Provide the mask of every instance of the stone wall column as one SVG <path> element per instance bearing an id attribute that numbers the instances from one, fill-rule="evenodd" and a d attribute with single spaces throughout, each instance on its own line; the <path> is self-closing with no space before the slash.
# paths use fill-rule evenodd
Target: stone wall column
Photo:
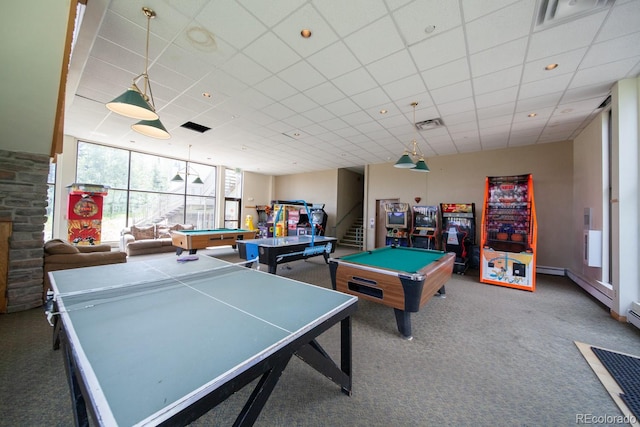
<path id="1" fill-rule="evenodd" d="M 7 312 L 15 312 L 41 306 L 43 302 L 43 265 L 44 225 L 46 221 L 47 193 L 47 180 L 49 169 L 49 156 L 0 150 L 0 218 L 12 221 L 12 231 L 9 243 L 9 261 L 6 296 L 7 302 Z"/>

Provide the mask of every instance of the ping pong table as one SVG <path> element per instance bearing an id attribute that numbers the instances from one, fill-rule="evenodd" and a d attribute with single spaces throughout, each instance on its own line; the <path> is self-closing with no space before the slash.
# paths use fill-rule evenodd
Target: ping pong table
<path id="1" fill-rule="evenodd" d="M 76 424 L 84 425 L 121 425 L 185 425 L 195 420 L 255 379 L 260 378 L 235 422 L 237 426 L 253 425 L 285 367 L 294 354 L 339 385 L 343 393 L 351 395 L 351 317 L 357 308 L 357 297 L 204 256 L 194 256 L 197 260 L 181 263 L 163 258 L 119 264 L 49 272 L 54 296 L 54 307 L 49 315 L 54 321 L 54 341 L 63 351 Z M 315 338 L 339 322 L 340 326 L 340 367 L 336 364 Z"/>

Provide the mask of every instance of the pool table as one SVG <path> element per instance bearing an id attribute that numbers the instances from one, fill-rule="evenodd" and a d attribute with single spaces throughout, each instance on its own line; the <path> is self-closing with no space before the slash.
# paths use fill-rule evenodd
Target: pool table
<path id="1" fill-rule="evenodd" d="M 330 271 L 333 289 L 394 308 L 398 331 L 407 339 L 412 339 L 410 312 L 417 312 L 437 293 L 442 296 L 446 295 L 444 285 L 452 276 L 455 254 L 440 251 L 400 246 L 388 246 L 370 251 L 365 251 L 329 260 Z"/>
<path id="2" fill-rule="evenodd" d="M 221 229 L 198 230 L 187 230 L 171 231 L 172 245 L 177 248 L 176 252 L 179 256 L 183 250 L 188 250 L 190 254 L 195 254 L 198 249 L 203 249 L 209 247 L 231 245 L 235 250 L 238 240 L 249 239 L 255 238 L 257 231 L 253 231 L 240 229 L 236 229 L 220 228 Z"/>

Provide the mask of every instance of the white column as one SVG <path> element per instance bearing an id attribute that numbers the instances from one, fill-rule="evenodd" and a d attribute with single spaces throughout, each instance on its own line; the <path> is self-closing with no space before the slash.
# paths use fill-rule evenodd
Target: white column
<path id="1" fill-rule="evenodd" d="M 638 165 L 640 160 L 638 147 L 640 134 L 638 129 L 640 104 L 640 79 L 626 79 L 618 82 L 614 87 L 612 93 L 612 118 L 613 122 L 612 147 L 612 248 L 613 256 L 612 275 L 614 291 L 612 314 L 626 317 L 632 301 L 637 301 L 640 297 L 640 226 L 639 183 Z"/>

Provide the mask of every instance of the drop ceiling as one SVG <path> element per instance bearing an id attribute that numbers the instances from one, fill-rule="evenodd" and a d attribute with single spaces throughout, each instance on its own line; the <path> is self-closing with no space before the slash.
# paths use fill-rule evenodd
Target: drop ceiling
<path id="1" fill-rule="evenodd" d="M 83 140 L 185 159 L 192 144 L 191 160 L 266 174 L 280 175 L 395 162 L 415 137 L 428 162 L 429 157 L 571 140 L 591 121 L 616 81 L 640 75 L 640 0 L 517 0 L 271 0 L 146 0 L 89 0 L 71 60 L 64 133 Z M 153 8 L 157 16 L 150 22 L 149 77 L 159 117 L 172 136 L 170 140 L 157 140 L 134 133 L 130 127 L 135 121 L 113 114 L 103 105 L 122 93 L 144 69 L 146 24 L 142 6 Z M 412 102 L 417 102 L 415 122 L 441 120 L 440 126 L 415 129 Z M 211 129 L 202 134 L 181 126 L 188 121 Z M 311 38 L 301 38 L 301 29 L 311 29 Z M 553 71 L 544 70 L 551 63 L 559 64 Z M 570 15 L 572 6 L 580 13 Z"/>

